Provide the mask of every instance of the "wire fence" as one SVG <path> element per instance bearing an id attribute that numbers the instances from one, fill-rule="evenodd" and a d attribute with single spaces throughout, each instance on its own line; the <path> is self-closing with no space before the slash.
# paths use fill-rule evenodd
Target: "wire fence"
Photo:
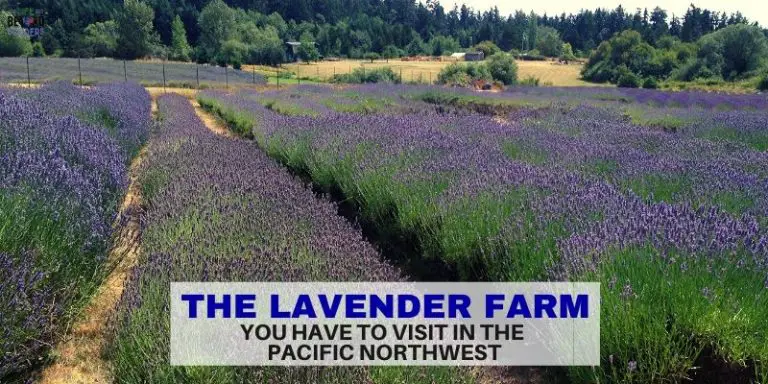
<path id="1" fill-rule="evenodd" d="M 12 57 L 10 58 L 0 58 L 0 83 L 35 84 L 56 81 L 70 81 L 76 84 L 85 85 L 110 82 L 129 81 L 137 82 L 147 86 L 154 86 L 196 88 L 225 87 L 240 85 L 261 85 L 267 82 L 264 76 L 254 70 L 246 71 L 204 64 L 157 61 L 135 61 L 100 58 L 96 59 L 27 57 Z"/>

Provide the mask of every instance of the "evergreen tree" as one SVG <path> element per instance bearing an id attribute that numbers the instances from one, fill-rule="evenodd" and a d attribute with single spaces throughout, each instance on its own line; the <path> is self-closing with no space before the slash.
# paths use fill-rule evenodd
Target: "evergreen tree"
<path id="1" fill-rule="evenodd" d="M 179 15 L 176 15 L 172 23 L 171 28 L 172 33 L 171 42 L 170 57 L 172 60 L 185 61 L 190 61 L 191 48 L 188 43 L 185 27 Z"/>

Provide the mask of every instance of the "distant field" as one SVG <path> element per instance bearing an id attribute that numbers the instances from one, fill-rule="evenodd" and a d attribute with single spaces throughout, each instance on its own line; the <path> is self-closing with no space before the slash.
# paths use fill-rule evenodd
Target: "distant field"
<path id="1" fill-rule="evenodd" d="M 226 70 L 222 67 L 180 62 L 166 62 L 164 67 L 162 61 L 126 61 L 103 58 L 89 59 L 81 59 L 79 64 L 77 58 L 29 57 L 29 68 L 25 57 L 0 58 L 0 83 L 41 83 L 62 80 L 77 83 L 81 81 L 85 84 L 128 81 L 137 82 L 147 86 L 163 86 L 163 78 L 168 86 L 187 87 L 197 87 L 198 81 L 201 87 L 222 87 L 226 85 L 240 85 L 261 84 L 266 82 L 260 75 L 230 68 Z"/>
<path id="2" fill-rule="evenodd" d="M 103 58 L 93 59 L 82 59 L 78 69 L 78 60 L 74 58 L 29 58 L 29 80 L 32 84 L 61 80 L 79 82 L 81 72 L 83 84 L 126 81 L 135 81 L 147 86 L 163 86 L 163 66 L 161 61 L 127 61 L 124 66 L 123 61 Z M 441 69 L 453 62 L 426 61 L 380 60 L 373 62 L 358 60 L 345 60 L 303 64 L 292 63 L 283 65 L 282 70 L 290 71 L 302 78 L 301 83 L 310 83 L 316 80 L 324 81 L 336 74 L 348 73 L 358 67 L 371 68 L 390 67 L 407 82 L 434 83 Z M 196 88 L 199 77 L 201 87 L 221 87 L 227 85 L 240 85 L 263 84 L 266 79 L 269 84 L 277 84 L 276 76 L 278 69 L 274 67 L 245 65 L 241 70 L 228 69 L 225 73 L 225 68 L 208 65 L 195 65 L 191 63 L 165 62 L 165 77 L 167 86 Z M 530 61 L 518 61 L 519 75 L 520 80 L 532 76 L 538 78 L 542 85 L 565 86 L 594 86 L 598 85 L 580 80 L 581 63 L 565 65 L 549 61 L 538 62 Z M 13 57 L 0 59 L 0 83 L 24 83 L 28 81 L 26 58 Z M 280 79 L 280 84 L 297 84 L 296 76 L 290 79 Z"/>
<path id="3" fill-rule="evenodd" d="M 358 60 L 345 60 L 341 61 L 329 61 L 307 64 L 287 64 L 282 67 L 303 77 L 327 79 L 336 74 L 347 73 L 359 67 L 369 68 L 390 67 L 397 73 L 402 75 L 404 82 L 421 82 L 426 83 L 436 81 L 438 74 L 443 67 L 449 65 L 452 61 L 424 61 L 378 60 L 373 62 Z M 517 76 L 521 79 L 531 76 L 539 78 L 541 82 L 557 86 L 594 86 L 597 85 L 580 80 L 581 63 L 565 65 L 549 61 L 540 62 L 532 61 L 518 61 L 519 72 Z M 263 67 L 256 67 L 263 73 L 274 76 L 275 68 Z M 252 66 L 246 66 L 245 70 L 250 70 Z"/>

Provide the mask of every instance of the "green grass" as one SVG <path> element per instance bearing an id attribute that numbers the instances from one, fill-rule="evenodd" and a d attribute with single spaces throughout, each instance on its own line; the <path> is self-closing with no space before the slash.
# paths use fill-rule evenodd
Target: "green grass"
<path id="1" fill-rule="evenodd" d="M 362 97 L 354 97 L 352 103 L 348 103 L 340 102 L 334 99 L 328 98 L 320 100 L 321 104 L 335 111 L 345 113 L 369 114 L 382 112 L 396 104 L 390 99 L 384 98 Z"/>
<path id="2" fill-rule="evenodd" d="M 747 265 L 741 268 L 734 268 L 738 255 L 717 261 L 704 259 L 696 260 L 681 254 L 668 254 L 663 257 L 651 246 L 638 246 L 614 251 L 610 260 L 605 261 L 598 272 L 584 276 L 585 280 L 601 280 L 601 347 L 604 370 L 598 371 L 582 368 L 570 368 L 572 375 L 580 382 L 612 382 L 623 377 L 628 381 L 642 383 L 683 379 L 704 347 L 713 349 L 718 356 L 728 356 L 729 361 L 737 362 L 757 357 L 768 358 L 768 344 L 764 330 L 768 328 L 768 294 L 763 284 L 763 278 Z M 768 368 L 763 364 L 757 367 L 757 380 L 768 380 Z M 628 361 L 637 361 L 637 372 L 628 373 Z"/>
<path id="3" fill-rule="evenodd" d="M 466 384 L 475 383 L 474 379 L 467 369 L 463 369 L 450 367 L 412 367 L 408 368 L 400 367 L 372 367 L 370 374 L 371 381 L 376 384 L 412 384 L 432 384 L 436 383 L 455 384 Z"/>
<path id="4" fill-rule="evenodd" d="M 119 122 L 116 118 L 112 116 L 108 109 L 102 108 L 92 112 L 80 112 L 75 115 L 81 120 L 104 128 L 112 137 L 116 137 Z"/>
<path id="5" fill-rule="evenodd" d="M 764 151 L 768 150 L 768 130 L 747 132 L 732 128 L 719 127 L 703 132 L 697 135 L 699 137 L 711 140 L 725 140 L 743 143 L 755 150 L 760 151 Z"/>
<path id="6" fill-rule="evenodd" d="M 549 160 L 549 156 L 546 150 L 530 145 L 526 145 L 522 143 L 513 141 L 507 141 L 502 144 L 502 150 L 506 156 L 510 158 L 510 159 L 522 161 L 534 165 L 543 165 Z"/>
<path id="7" fill-rule="evenodd" d="M 253 138 L 253 130 L 256 125 L 256 120 L 254 119 L 248 114 L 231 107 L 222 104 L 218 100 L 200 95 L 198 95 L 197 100 L 203 109 L 216 115 L 221 117 L 226 120 L 232 130 L 239 135 L 248 138 Z"/>
<path id="8" fill-rule="evenodd" d="M 269 76 L 267 79 L 267 84 L 272 85 L 287 85 L 310 84 L 321 84 L 325 83 L 325 82 L 315 78 L 305 78 L 303 76 L 300 80 L 296 78 L 279 78 L 279 82 L 277 77 L 273 76 Z"/>
<path id="9" fill-rule="evenodd" d="M 302 116 L 315 117 L 319 116 L 319 113 L 313 110 L 285 100 L 259 98 L 258 101 L 267 108 L 284 115 L 293 116 Z"/>
<path id="10" fill-rule="evenodd" d="M 625 116 L 628 116 L 634 124 L 671 132 L 676 132 L 693 122 L 688 119 L 672 114 L 668 112 L 663 114 L 655 114 L 648 111 L 650 110 L 637 107 L 627 107 L 625 110 Z"/>
<path id="11" fill-rule="evenodd" d="M 583 165 L 583 169 L 590 174 L 596 175 L 602 178 L 609 178 L 619 170 L 619 165 L 617 161 L 614 160 L 599 159 L 593 160 Z"/>
<path id="12" fill-rule="evenodd" d="M 452 106 L 468 109 L 480 113 L 499 113 L 528 108 L 544 107 L 548 105 L 546 102 L 540 101 L 505 98 L 494 98 L 472 95 L 467 95 L 462 93 L 436 90 L 409 95 L 411 98 L 433 104 Z"/>
<path id="13" fill-rule="evenodd" d="M 644 199 L 655 202 L 662 202 L 672 203 L 682 200 L 692 187 L 691 182 L 685 175 L 679 174 L 671 175 L 647 174 L 642 176 L 621 182 L 625 187 Z"/>

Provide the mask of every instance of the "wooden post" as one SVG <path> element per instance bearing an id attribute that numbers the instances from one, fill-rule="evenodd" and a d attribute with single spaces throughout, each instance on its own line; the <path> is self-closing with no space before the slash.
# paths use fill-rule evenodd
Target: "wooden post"
<path id="1" fill-rule="evenodd" d="M 225 65 L 225 79 L 226 89 L 229 89 L 228 80 L 228 65 Z"/>
<path id="2" fill-rule="evenodd" d="M 255 66 L 253 66 L 252 69 L 252 82 L 255 86 Z"/>
<path id="3" fill-rule="evenodd" d="M 78 56 L 78 67 L 79 77 L 79 81 L 81 88 L 83 85 L 82 77 L 81 64 L 81 60 L 79 54 Z"/>
<path id="4" fill-rule="evenodd" d="M 199 70 L 199 64 L 197 63 L 195 63 L 196 73 L 197 89 L 201 88 L 200 87 Z"/>
<path id="5" fill-rule="evenodd" d="M 277 87 L 279 90 L 280 84 L 280 64 L 278 64 L 278 66 L 276 74 L 276 79 Z"/>
<path id="6" fill-rule="evenodd" d="M 163 85 L 163 93 L 166 93 L 166 78 L 165 63 L 165 59 L 163 59 L 162 64 Z"/>
<path id="7" fill-rule="evenodd" d="M 28 86 L 31 87 L 31 77 L 29 63 L 29 56 L 27 56 L 26 59 L 27 74 L 28 80 Z"/>
<path id="8" fill-rule="evenodd" d="M 125 58 L 123 61 L 124 67 L 124 81 L 127 82 L 127 66 Z"/>

